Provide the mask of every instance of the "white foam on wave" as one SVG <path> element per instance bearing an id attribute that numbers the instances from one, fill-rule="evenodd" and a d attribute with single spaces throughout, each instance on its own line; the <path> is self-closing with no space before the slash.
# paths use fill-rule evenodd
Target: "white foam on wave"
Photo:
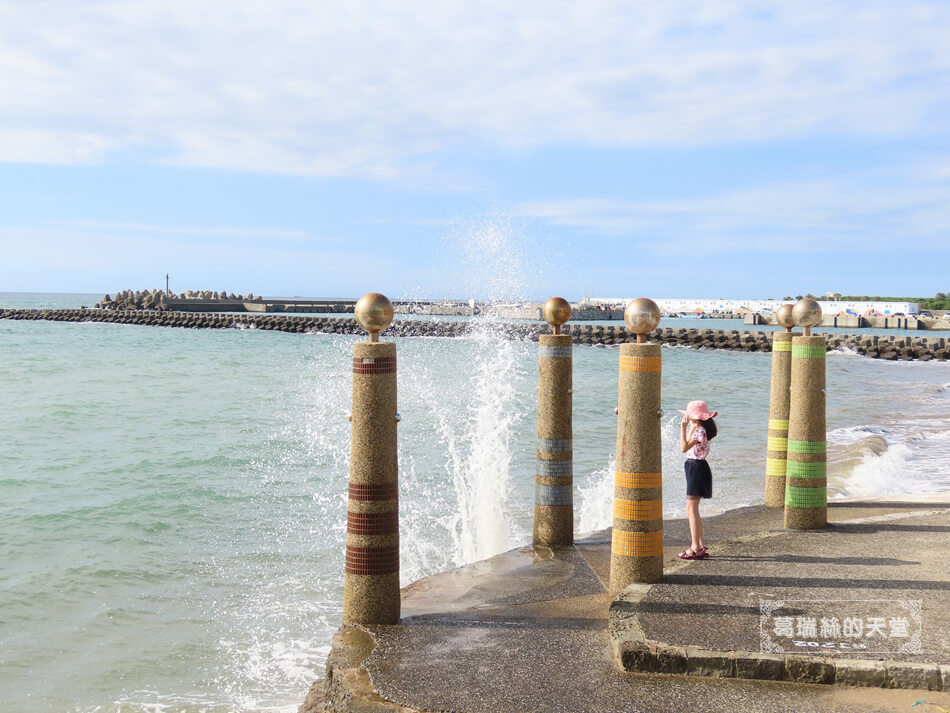
<path id="1" fill-rule="evenodd" d="M 911 450 L 906 444 L 898 443 L 890 446 L 880 454 L 870 452 L 865 455 L 859 464 L 837 482 L 828 484 L 835 497 L 869 497 L 887 495 L 907 494 L 919 491 L 920 483 L 907 477 L 908 462 L 912 454 Z"/>
<path id="2" fill-rule="evenodd" d="M 887 436 L 888 430 L 882 427 L 870 425 L 861 425 L 835 429 L 827 433 L 826 439 L 829 444 L 844 446 L 852 445 L 871 436 Z"/>
<path id="3" fill-rule="evenodd" d="M 947 479 L 942 464 L 950 454 L 950 430 L 920 430 L 915 420 L 904 424 L 895 424 L 889 429 L 866 426 L 837 429 L 828 434 L 828 441 L 836 449 L 828 453 L 832 462 L 838 457 L 839 463 L 848 469 L 829 480 L 829 493 L 836 497 L 867 497 L 935 492 L 946 489 Z M 848 468 L 849 450 L 857 462 Z"/>
<path id="4" fill-rule="evenodd" d="M 614 482 L 616 467 L 616 456 L 612 453 L 606 466 L 591 473 L 585 484 L 577 484 L 576 488 L 579 504 L 577 508 L 577 532 L 588 532 L 605 529 L 613 525 Z M 680 418 L 677 414 L 661 423 L 661 444 L 664 491 L 664 518 L 677 518 L 685 515 L 685 479 L 681 477 L 683 457 L 679 447 L 679 426 Z"/>
<path id="5" fill-rule="evenodd" d="M 848 357 L 854 357 L 861 356 L 858 352 L 853 349 L 846 346 L 842 346 L 827 351 L 828 355 Z"/>
<path id="6" fill-rule="evenodd" d="M 604 529 L 612 525 L 612 505 L 614 494 L 614 475 L 616 467 L 615 457 L 611 455 L 606 466 L 591 473 L 585 485 L 578 484 L 576 488 L 579 502 L 577 531 L 581 533 L 585 533 Z"/>

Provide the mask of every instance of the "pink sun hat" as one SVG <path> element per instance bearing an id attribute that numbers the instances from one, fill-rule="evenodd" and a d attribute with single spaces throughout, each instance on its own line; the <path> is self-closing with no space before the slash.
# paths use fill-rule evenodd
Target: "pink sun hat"
<path id="1" fill-rule="evenodd" d="M 699 400 L 689 401 L 686 410 L 678 409 L 679 413 L 686 415 L 691 419 L 699 420 L 703 421 L 718 415 L 718 411 L 714 411 L 710 412 L 705 401 Z"/>

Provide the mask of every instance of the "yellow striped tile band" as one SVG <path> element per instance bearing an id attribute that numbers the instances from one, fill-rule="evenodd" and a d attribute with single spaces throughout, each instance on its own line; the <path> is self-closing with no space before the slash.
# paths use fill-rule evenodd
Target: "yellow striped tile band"
<path id="1" fill-rule="evenodd" d="M 612 539 L 612 554 L 621 556 L 640 557 L 663 556 L 663 531 L 649 532 L 628 532 L 614 529 Z"/>
<path id="2" fill-rule="evenodd" d="M 785 459 L 771 458 L 767 458 L 766 467 L 766 475 L 771 476 L 782 477 L 786 477 L 786 465 L 787 461 Z"/>
<path id="3" fill-rule="evenodd" d="M 614 517 L 618 519 L 637 521 L 643 521 L 658 520 L 662 518 L 662 500 L 631 500 L 614 498 Z"/>
<path id="4" fill-rule="evenodd" d="M 662 486 L 662 473 L 628 473 L 616 472 L 615 477 L 615 486 L 623 488 L 658 488 Z"/>
<path id="5" fill-rule="evenodd" d="M 628 357 L 620 356 L 619 367 L 620 371 L 645 372 L 661 372 L 662 366 L 662 362 L 661 357 Z"/>
<path id="6" fill-rule="evenodd" d="M 768 426 L 769 430 L 782 430 L 787 431 L 789 427 L 789 419 L 769 419 Z"/>
<path id="7" fill-rule="evenodd" d="M 782 340 L 780 341 L 774 341 L 772 345 L 772 351 L 777 352 L 791 352 L 792 348 L 791 340 Z"/>
<path id="8" fill-rule="evenodd" d="M 779 452 L 788 450 L 788 439 L 784 438 L 769 436 L 767 439 L 767 450 Z"/>

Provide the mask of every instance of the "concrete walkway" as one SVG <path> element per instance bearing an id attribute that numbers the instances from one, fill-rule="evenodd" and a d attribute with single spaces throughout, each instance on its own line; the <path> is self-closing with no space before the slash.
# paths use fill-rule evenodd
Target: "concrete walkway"
<path id="1" fill-rule="evenodd" d="M 687 563 L 674 557 L 689 541 L 684 521 L 666 522 L 667 568 L 661 584 L 631 587 L 614 603 L 604 589 L 609 577 L 609 531 L 590 536 L 554 553 L 524 548 L 414 583 L 403 591 L 403 620 L 399 626 L 342 629 L 335 640 L 325 685 L 317 685 L 302 710 L 356 711 L 457 711 L 469 713 L 613 713 L 683 711 L 907 711 L 919 698 L 950 709 L 950 665 L 950 601 L 950 570 L 945 559 L 950 539 L 950 497 L 926 502 L 847 502 L 829 506 L 829 529 L 818 532 L 782 532 L 781 512 L 758 507 L 740 509 L 705 520 L 711 558 Z M 774 619 L 868 617 L 897 618 L 904 610 L 895 602 L 921 601 L 919 625 L 911 612 L 906 637 L 837 637 L 838 645 L 867 646 L 796 654 L 795 636 L 778 636 Z M 872 684 L 936 689 L 928 691 L 865 687 Z M 859 676 L 848 662 L 875 662 Z M 919 651 L 892 652 L 903 644 L 915 649 L 914 632 L 919 632 Z M 771 618 L 763 620 L 762 602 L 772 603 Z M 914 710 L 938 710 L 924 703 Z M 779 645 L 785 652 L 762 651 Z"/>

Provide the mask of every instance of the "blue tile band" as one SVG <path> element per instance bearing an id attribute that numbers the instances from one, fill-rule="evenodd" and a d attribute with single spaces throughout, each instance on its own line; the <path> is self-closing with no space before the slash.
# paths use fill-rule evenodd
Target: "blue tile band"
<path id="1" fill-rule="evenodd" d="M 552 359 L 563 358 L 572 359 L 572 346 L 553 346 L 541 345 L 539 348 L 539 358 L 547 358 Z"/>
<path id="2" fill-rule="evenodd" d="M 553 461 L 537 459 L 536 474 L 539 476 L 559 478 L 573 477 L 572 460 Z"/>
<path id="3" fill-rule="evenodd" d="M 537 449 L 541 451 L 550 452 L 571 452 L 573 449 L 573 439 L 549 439 L 537 438 Z"/>
<path id="4" fill-rule="evenodd" d="M 553 486 L 536 484 L 536 505 L 554 506 L 573 505 L 572 486 Z"/>

